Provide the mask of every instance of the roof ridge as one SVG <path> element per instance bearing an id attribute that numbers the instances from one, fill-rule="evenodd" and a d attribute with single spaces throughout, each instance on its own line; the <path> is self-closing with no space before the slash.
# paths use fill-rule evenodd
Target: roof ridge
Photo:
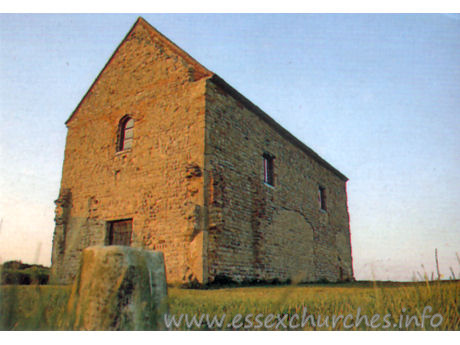
<path id="1" fill-rule="evenodd" d="M 210 76 L 214 75 L 214 72 L 212 72 L 190 55 L 183 49 L 176 44 L 164 35 L 142 17 L 141 16 L 137 19 L 136 23 L 140 23 L 156 36 L 160 38 L 164 42 L 168 45 L 168 47 L 185 60 L 196 68 L 200 69 L 203 74 Z"/>
<path id="2" fill-rule="evenodd" d="M 155 28 L 143 18 L 139 16 L 128 32 L 120 42 L 112 54 L 98 74 L 82 98 L 65 123 L 67 125 L 73 117 L 97 82 L 110 63 L 113 59 L 120 48 L 129 36 L 138 25 L 142 25 L 148 31 L 150 35 L 154 35 L 167 45 L 175 53 L 181 57 L 196 68 L 200 72 L 203 77 L 211 77 L 215 74 L 206 68 L 191 56 Z"/>
<path id="3" fill-rule="evenodd" d="M 306 153 L 320 164 L 334 173 L 345 182 L 348 181 L 348 178 L 307 145 L 287 130 L 269 115 L 250 100 L 229 84 L 222 78 L 219 75 L 215 74 L 208 80 L 214 82 L 228 92 L 233 97 L 247 107 L 247 108 L 264 121 L 282 136 L 296 146 Z"/>

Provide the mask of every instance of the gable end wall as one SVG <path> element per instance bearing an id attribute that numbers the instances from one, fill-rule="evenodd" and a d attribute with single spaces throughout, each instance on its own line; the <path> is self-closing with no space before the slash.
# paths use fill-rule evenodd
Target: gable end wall
<path id="1" fill-rule="evenodd" d="M 117 50 L 67 123 L 68 129 L 60 193 L 56 209 L 56 225 L 53 243 L 52 266 L 52 276 L 55 283 L 70 283 L 77 272 L 82 249 L 92 245 L 103 245 L 107 243 L 107 225 L 109 221 L 133 218 L 132 246 L 164 251 L 168 282 L 203 281 L 203 196 L 205 88 L 205 80 L 200 73 L 196 73 L 196 65 L 178 55 L 163 38 L 152 32 L 147 24 L 139 21 Z M 132 150 L 116 153 L 117 132 L 120 119 L 129 114 L 134 120 L 134 138 Z"/>

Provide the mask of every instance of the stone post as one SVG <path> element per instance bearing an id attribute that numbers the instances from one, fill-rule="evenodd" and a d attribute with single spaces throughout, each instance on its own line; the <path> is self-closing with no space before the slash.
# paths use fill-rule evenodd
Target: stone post
<path id="1" fill-rule="evenodd" d="M 66 329 L 81 330 L 160 330 L 164 329 L 164 314 L 168 312 L 167 297 L 167 290 L 165 273 L 164 258 L 162 253 L 124 246 L 97 246 L 83 249 L 80 268 L 73 285 L 68 307 L 68 317 L 64 326 Z"/>

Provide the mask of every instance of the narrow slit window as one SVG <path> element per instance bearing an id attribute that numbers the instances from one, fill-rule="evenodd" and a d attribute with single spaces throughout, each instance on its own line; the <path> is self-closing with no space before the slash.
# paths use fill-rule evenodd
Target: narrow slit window
<path id="1" fill-rule="evenodd" d="M 129 246 L 131 245 L 132 229 L 132 219 L 124 219 L 126 220 L 121 220 L 109 222 L 108 226 L 107 243 L 109 245 L 120 245 Z"/>
<path id="2" fill-rule="evenodd" d="M 268 154 L 264 154 L 263 156 L 264 170 L 264 182 L 269 185 L 274 186 L 274 157 Z"/>
<path id="3" fill-rule="evenodd" d="M 319 199 L 320 209 L 325 211 L 327 210 L 326 195 L 326 188 L 321 186 L 319 188 Z"/>
<path id="4" fill-rule="evenodd" d="M 120 122 L 119 128 L 118 143 L 117 151 L 121 151 L 129 149 L 131 149 L 133 141 L 134 119 L 128 116 L 125 116 Z"/>

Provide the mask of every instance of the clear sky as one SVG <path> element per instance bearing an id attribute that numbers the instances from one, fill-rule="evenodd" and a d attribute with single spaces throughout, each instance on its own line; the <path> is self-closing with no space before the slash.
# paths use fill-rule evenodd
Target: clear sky
<path id="1" fill-rule="evenodd" d="M 360 279 L 410 280 L 414 272 L 434 272 L 434 250 L 438 248 L 441 273 L 450 277 L 450 266 L 460 276 L 460 264 L 456 256 L 460 249 L 460 15 L 425 14 L 409 15 L 297 15 L 185 14 L 175 15 L 145 14 L 144 18 L 206 67 L 219 75 L 348 177 L 348 191 L 355 276 Z M 0 14 L 0 219 L 0 257 L 2 261 L 16 259 L 49 265 L 54 224 L 54 201 L 58 195 L 66 132 L 65 122 L 108 59 L 135 21 L 138 15 L 14 15 Z"/>

